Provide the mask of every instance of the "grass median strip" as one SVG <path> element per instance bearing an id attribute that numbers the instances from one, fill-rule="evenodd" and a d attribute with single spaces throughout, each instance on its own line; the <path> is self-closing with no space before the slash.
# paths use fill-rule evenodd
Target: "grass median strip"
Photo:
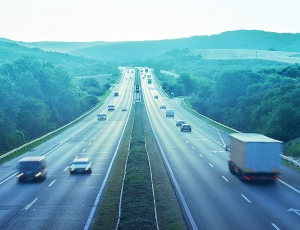
<path id="1" fill-rule="evenodd" d="M 138 103 L 133 105 L 131 115 L 121 143 L 117 158 L 116 159 L 108 182 L 102 197 L 96 217 L 92 229 L 116 229 L 118 221 L 119 206 L 123 180 L 126 168 L 121 205 L 121 214 L 118 229 L 156 229 L 156 223 L 154 201 L 151 178 L 151 170 L 152 172 L 152 178 L 154 185 L 156 209 L 159 229 L 187 229 L 179 204 L 167 172 L 160 154 L 154 137 L 151 128 L 144 105 Z"/>

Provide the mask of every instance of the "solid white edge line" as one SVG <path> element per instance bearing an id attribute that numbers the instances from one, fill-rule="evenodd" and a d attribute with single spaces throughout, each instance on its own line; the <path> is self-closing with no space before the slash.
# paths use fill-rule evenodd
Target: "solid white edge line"
<path id="1" fill-rule="evenodd" d="M 84 230 L 89 230 L 91 225 L 100 201 L 101 196 L 108 180 L 113 164 L 115 159 L 123 137 L 130 115 L 128 115 L 127 118 L 126 122 L 123 129 L 122 133 L 119 139 L 119 141 L 108 169 L 103 182 L 95 200 L 94 204 L 88 218 L 86 223 L 84 227 Z"/>
<path id="2" fill-rule="evenodd" d="M 15 173 L 8 177 L 2 181 L 1 180 L 0 185 L 7 181 L 13 177 L 15 177 L 18 173 L 19 172 L 15 172 Z"/>
<path id="3" fill-rule="evenodd" d="M 288 184 L 280 179 L 277 179 L 278 181 L 290 188 L 296 192 L 300 194 L 300 191 Z"/>
<path id="4" fill-rule="evenodd" d="M 173 182 L 183 206 L 183 207 L 185 211 L 192 228 L 195 230 L 197 230 L 198 229 L 190 211 L 184 197 L 178 184 L 176 180 L 173 172 L 166 157 L 161 145 L 158 139 L 155 131 L 152 124 L 151 119 L 149 119 L 150 124 L 156 141 L 161 152 L 161 154 L 163 158 L 167 168 L 170 174 L 172 182 Z M 145 102 L 147 113 L 147 117 L 148 115 L 148 109 L 146 104 Z M 184 137 L 182 136 L 181 136 L 182 138 Z"/>

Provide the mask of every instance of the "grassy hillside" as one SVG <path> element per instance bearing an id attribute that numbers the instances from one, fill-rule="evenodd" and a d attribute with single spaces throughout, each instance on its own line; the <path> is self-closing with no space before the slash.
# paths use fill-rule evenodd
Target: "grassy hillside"
<path id="1" fill-rule="evenodd" d="M 117 43 L 86 48 L 75 50 L 68 53 L 75 55 L 104 60 L 124 62 L 129 63 L 134 61 L 143 60 L 161 55 L 167 51 L 176 48 L 180 49 L 184 48 L 188 48 L 192 50 L 199 49 L 238 49 L 282 51 L 295 52 L 300 52 L 300 34 L 283 34 L 252 30 L 250 31 L 244 30 L 232 31 L 222 33 L 217 35 L 205 36 L 196 36 L 188 38 L 164 40 Z"/>
<path id="2" fill-rule="evenodd" d="M 117 70 L 116 65 L 102 61 L 94 59 L 89 59 L 82 57 L 74 56 L 67 54 L 56 52 L 47 52 L 38 48 L 29 48 L 18 44 L 14 42 L 6 42 L 0 41 L 0 65 L 9 62 L 25 57 L 33 57 L 41 61 L 46 62 L 50 62 L 54 65 L 63 67 L 71 76 L 94 75 L 103 73 L 107 74 L 109 73 L 113 73 Z"/>
<path id="3" fill-rule="evenodd" d="M 55 42 L 47 41 L 45 42 L 17 42 L 17 44 L 30 48 L 39 48 L 45 51 L 49 51 L 65 53 L 78 49 L 86 48 L 94 46 L 100 46 L 104 45 L 113 44 L 113 42 L 104 42 L 100 41 L 94 42 Z"/>

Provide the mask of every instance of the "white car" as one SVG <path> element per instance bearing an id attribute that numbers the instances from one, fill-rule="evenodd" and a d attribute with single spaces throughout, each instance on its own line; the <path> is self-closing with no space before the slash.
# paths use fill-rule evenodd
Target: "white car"
<path id="1" fill-rule="evenodd" d="M 70 174 L 77 173 L 87 173 L 91 174 L 92 172 L 92 164 L 89 160 L 88 158 L 84 158 L 78 157 L 74 159 L 70 167 Z"/>
<path id="2" fill-rule="evenodd" d="M 125 106 L 123 106 L 121 110 L 122 111 L 127 111 L 127 107 Z"/>
<path id="3" fill-rule="evenodd" d="M 172 109 L 167 109 L 166 112 L 166 117 L 174 117 L 174 110 Z"/>

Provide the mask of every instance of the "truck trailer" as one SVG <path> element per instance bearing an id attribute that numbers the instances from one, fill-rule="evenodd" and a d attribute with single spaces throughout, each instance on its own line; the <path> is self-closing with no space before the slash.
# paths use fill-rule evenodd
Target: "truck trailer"
<path id="1" fill-rule="evenodd" d="M 268 137 L 261 134 L 253 133 L 235 133 L 230 135 L 231 139 L 230 143 L 230 152 L 228 162 L 229 169 L 232 174 L 238 175 L 239 179 L 243 181 L 256 180 L 273 180 L 277 178 L 278 174 L 280 174 L 281 164 L 281 159 L 280 154 L 282 154 L 283 148 L 283 144 L 282 142 Z"/>

